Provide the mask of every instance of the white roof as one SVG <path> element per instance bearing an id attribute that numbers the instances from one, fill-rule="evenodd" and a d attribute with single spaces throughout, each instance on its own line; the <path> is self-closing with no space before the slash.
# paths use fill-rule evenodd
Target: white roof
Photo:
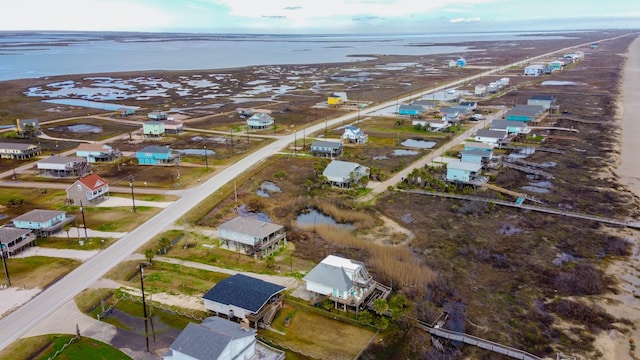
<path id="1" fill-rule="evenodd" d="M 331 266 L 343 268 L 356 271 L 362 264 L 357 263 L 352 260 L 332 255 L 330 255 L 321 261 L 322 264 L 330 265 Z"/>
<path id="2" fill-rule="evenodd" d="M 447 168 L 476 172 L 482 169 L 482 165 L 478 163 L 474 163 L 458 161 L 452 161 L 448 163 L 447 164 Z"/>

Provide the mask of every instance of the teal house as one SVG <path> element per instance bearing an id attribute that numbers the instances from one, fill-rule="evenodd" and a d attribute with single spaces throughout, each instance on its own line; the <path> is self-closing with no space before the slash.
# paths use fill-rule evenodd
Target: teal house
<path id="1" fill-rule="evenodd" d="M 180 154 L 176 153 L 174 154 L 171 148 L 167 146 L 163 146 L 151 145 L 137 151 L 136 155 L 139 165 L 171 165 L 180 162 Z"/>
<path id="2" fill-rule="evenodd" d="M 476 163 L 457 161 L 452 161 L 446 164 L 447 168 L 446 179 L 447 181 L 456 182 L 472 183 L 479 180 L 480 174 L 482 167 L 481 163 Z"/>
<path id="3" fill-rule="evenodd" d="M 75 216 L 67 217 L 66 212 L 62 211 L 50 210 L 34 209 L 13 219 L 12 221 L 15 228 L 22 229 L 29 229 L 34 231 L 38 236 L 46 236 L 57 232 L 61 230 L 63 225 L 75 220 Z"/>
<path id="4" fill-rule="evenodd" d="M 146 137 L 163 137 L 165 134 L 165 127 L 163 122 L 161 121 L 147 121 L 143 123 L 143 136 Z"/>
<path id="5" fill-rule="evenodd" d="M 463 163 L 467 163 L 482 164 L 488 161 L 492 158 L 493 153 L 488 151 L 480 150 L 463 150 L 461 153 L 461 160 Z"/>
<path id="6" fill-rule="evenodd" d="M 508 111 L 505 115 L 505 120 L 510 121 L 516 121 L 531 122 L 533 121 L 544 112 L 544 107 L 537 105 L 520 105 L 514 107 Z"/>
<path id="7" fill-rule="evenodd" d="M 399 115 L 412 116 L 417 116 L 421 115 L 424 111 L 424 108 L 421 106 L 415 105 L 401 104 L 398 109 L 398 113 Z"/>
<path id="8" fill-rule="evenodd" d="M 464 143 L 464 150 L 481 150 L 487 152 L 493 153 L 493 149 L 494 147 L 493 145 L 480 142 L 473 142 L 469 141 Z"/>

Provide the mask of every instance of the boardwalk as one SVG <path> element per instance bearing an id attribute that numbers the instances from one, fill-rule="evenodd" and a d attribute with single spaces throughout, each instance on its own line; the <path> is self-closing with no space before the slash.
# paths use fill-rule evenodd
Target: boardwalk
<path id="1" fill-rule="evenodd" d="M 467 334 L 440 328 L 433 327 L 426 323 L 417 320 L 419 328 L 420 327 L 434 336 L 475 346 L 516 359 L 525 360 L 543 360 L 545 359 L 521 350 L 514 348 Z"/>
<path id="2" fill-rule="evenodd" d="M 636 229 L 640 229 L 640 222 L 633 220 L 621 220 L 602 217 L 588 214 L 578 213 L 532 205 L 518 204 L 514 202 L 486 198 L 474 196 L 452 194 L 446 193 L 431 192 L 419 190 L 405 190 L 405 192 L 447 198 L 471 201 L 479 201 L 489 203 L 493 203 L 497 205 L 511 207 L 557 215 L 576 218 L 625 227 Z"/>

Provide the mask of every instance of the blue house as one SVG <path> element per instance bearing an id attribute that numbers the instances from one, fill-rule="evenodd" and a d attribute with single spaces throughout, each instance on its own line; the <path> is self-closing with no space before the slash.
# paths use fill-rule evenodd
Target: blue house
<path id="1" fill-rule="evenodd" d="M 67 217 L 66 212 L 62 211 L 50 210 L 34 209 L 13 219 L 12 221 L 15 227 L 19 229 L 30 229 L 40 236 L 44 236 L 55 233 L 61 230 L 63 225 L 75 220 L 75 216 Z"/>
<path id="2" fill-rule="evenodd" d="M 459 67 L 464 67 L 466 64 L 466 60 L 464 58 L 460 58 L 456 60 L 456 65 Z"/>
<path id="3" fill-rule="evenodd" d="M 488 144 L 480 142 L 474 142 L 468 141 L 470 142 L 465 142 L 464 146 L 464 150 L 480 150 L 493 153 L 493 148 L 495 147 L 490 144 Z"/>
<path id="4" fill-rule="evenodd" d="M 424 108 L 421 106 L 415 105 L 401 104 L 398 109 L 398 113 L 399 115 L 412 116 L 417 116 L 421 115 L 424 111 Z"/>
<path id="5" fill-rule="evenodd" d="M 137 151 L 136 155 L 139 165 L 171 165 L 176 163 L 180 161 L 180 154 L 178 153 L 174 154 L 171 148 L 167 146 L 163 146 L 151 145 Z"/>
<path id="6" fill-rule="evenodd" d="M 482 165 L 478 163 L 474 163 L 458 161 L 452 161 L 447 164 L 447 169 L 446 180 L 454 182 L 463 182 L 468 183 L 481 182 L 480 173 Z"/>
<path id="7" fill-rule="evenodd" d="M 493 153 L 488 151 L 480 150 L 463 150 L 461 153 L 461 161 L 467 163 L 482 164 L 490 160 L 491 160 Z"/>

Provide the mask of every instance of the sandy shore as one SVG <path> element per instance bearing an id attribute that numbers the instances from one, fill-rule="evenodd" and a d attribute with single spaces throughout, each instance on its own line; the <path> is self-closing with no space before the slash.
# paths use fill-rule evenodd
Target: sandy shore
<path id="1" fill-rule="evenodd" d="M 632 321 L 636 327 L 627 333 L 611 330 L 598 335 L 595 345 L 603 355 L 602 359 L 620 360 L 625 359 L 638 359 L 638 350 L 634 353 L 631 349 L 630 341 L 634 340 L 637 344 L 640 340 L 640 247 L 637 231 L 626 230 L 624 235 L 626 239 L 634 244 L 633 252 L 629 259 L 612 263 L 607 270 L 609 274 L 615 276 L 618 282 L 617 289 L 620 291 L 616 294 L 607 295 L 598 303 L 614 316 Z M 640 38 L 636 38 L 631 44 L 627 53 L 623 76 L 621 100 L 618 117 L 621 122 L 621 155 L 617 170 L 620 182 L 628 187 L 636 196 L 640 197 L 640 142 L 636 137 L 640 130 L 640 119 L 636 116 L 640 111 L 640 85 L 637 81 L 640 75 Z"/>

